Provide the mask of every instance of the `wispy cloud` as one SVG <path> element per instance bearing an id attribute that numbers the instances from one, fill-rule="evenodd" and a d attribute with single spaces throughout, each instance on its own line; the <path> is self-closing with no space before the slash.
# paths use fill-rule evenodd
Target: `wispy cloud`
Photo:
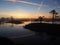
<path id="1" fill-rule="evenodd" d="M 4 1 L 15 2 L 18 0 L 4 0 Z"/>
<path id="2" fill-rule="evenodd" d="M 47 7 L 49 10 L 50 7 L 49 6 L 44 4 L 44 2 L 47 0 L 42 0 L 39 7 L 37 8 L 36 12 L 39 16 L 40 14 L 41 8 L 43 7 Z"/>
<path id="3" fill-rule="evenodd" d="M 14 2 L 18 2 L 28 4 L 30 5 L 41 6 L 41 5 L 41 4 L 36 3 L 32 2 L 29 2 L 25 0 L 6 0 L 4 1 Z M 43 5 L 42 6 L 46 6 L 48 5 Z"/>
<path id="4" fill-rule="evenodd" d="M 43 5 L 43 1 L 41 1 L 40 5 L 42 5 L 38 7 L 37 10 L 37 14 L 41 15 L 39 14 L 40 12 L 40 10 Z"/>
<path id="5" fill-rule="evenodd" d="M 28 4 L 32 5 L 41 6 L 41 5 L 36 3 L 24 1 L 17 1 L 19 2 Z"/>
<path id="6" fill-rule="evenodd" d="M 25 0 L 3 0 L 6 1 L 15 3 L 18 2 L 23 3 L 31 5 L 39 6 L 38 9 L 39 11 L 42 6 L 47 7 L 50 9 L 52 8 L 56 9 L 54 8 L 60 8 L 60 6 L 51 7 L 47 5 L 49 4 L 45 5 L 47 4 L 43 4 L 43 2 L 47 2 L 52 3 L 56 5 L 58 4 L 56 0 L 42 0 L 40 4 L 32 2 L 29 2 Z"/>

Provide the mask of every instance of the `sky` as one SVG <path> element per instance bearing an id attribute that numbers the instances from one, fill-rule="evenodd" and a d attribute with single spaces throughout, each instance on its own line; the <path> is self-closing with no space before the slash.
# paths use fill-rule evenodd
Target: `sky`
<path id="1" fill-rule="evenodd" d="M 16 18 L 37 18 L 39 16 L 44 16 L 48 18 L 52 17 L 51 16 L 51 14 L 49 12 L 54 9 L 59 13 L 60 13 L 60 0 L 0 0 L 0 17 L 8 17 L 12 16 Z"/>

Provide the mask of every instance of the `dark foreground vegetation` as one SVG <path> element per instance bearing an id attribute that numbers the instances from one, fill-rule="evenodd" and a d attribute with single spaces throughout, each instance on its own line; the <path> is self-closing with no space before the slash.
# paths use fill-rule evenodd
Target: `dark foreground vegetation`
<path id="1" fill-rule="evenodd" d="M 50 35 L 60 36 L 60 24 L 53 24 L 41 23 L 32 23 L 30 24 L 25 26 L 25 28 L 29 29 L 36 32 L 41 32 L 39 33 L 45 32 Z"/>
<path id="2" fill-rule="evenodd" d="M 0 45 L 56 45 L 60 44 L 60 24 L 55 24 L 55 21 L 59 21 L 60 23 L 60 19 L 59 16 L 57 16 L 58 13 L 54 10 L 50 11 L 50 12 L 52 15 L 52 19 L 47 19 L 43 16 L 42 18 L 41 16 L 37 19 L 14 19 L 13 17 L 9 18 L 2 18 L 0 19 L 0 23 L 8 23 L 17 24 L 21 24 L 23 20 L 24 21 L 40 21 L 40 23 L 32 23 L 25 26 L 23 27 L 25 28 L 35 32 L 35 35 L 23 37 L 21 38 L 19 37 L 15 39 L 10 39 L 12 40 L 8 39 L 10 38 L 0 37 Z M 51 21 L 52 23 L 53 24 L 43 23 L 41 22 L 43 21 L 49 21 L 47 22 Z"/>
<path id="3" fill-rule="evenodd" d="M 0 45 L 15 45 L 15 43 L 9 39 L 5 37 L 1 37 L 0 35 Z"/>
<path id="4" fill-rule="evenodd" d="M 8 23 L 19 24 L 24 23 L 22 21 L 14 20 L 13 21 L 9 21 L 5 22 Z"/>
<path id="5" fill-rule="evenodd" d="M 57 44 L 60 44 L 60 41 L 59 41 L 60 40 L 60 24 L 48 24 L 48 23 L 32 23 L 25 26 L 23 27 L 32 31 L 36 32 L 37 33 L 38 32 L 41 38 L 42 37 L 42 38 L 46 38 L 44 37 L 46 33 L 48 36 L 52 36 L 48 38 L 45 41 L 47 41 L 47 43 L 44 43 L 49 45 L 50 44 L 53 45 L 53 44 L 55 45 L 55 43 Z M 38 43 L 41 44 L 41 43 Z M 43 35 L 44 34 L 44 36 Z M 40 42 L 40 41 L 38 40 Z M 43 41 L 43 42 L 45 42 Z M 48 40 L 48 41 L 47 40 Z M 55 42 L 56 41 L 56 42 Z"/>

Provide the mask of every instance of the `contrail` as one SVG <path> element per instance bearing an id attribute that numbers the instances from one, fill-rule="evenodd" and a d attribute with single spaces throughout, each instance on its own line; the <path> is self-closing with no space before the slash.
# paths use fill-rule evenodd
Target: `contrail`
<path id="1" fill-rule="evenodd" d="M 4 1 L 15 2 L 13 3 L 18 2 L 23 3 L 31 5 L 38 6 L 37 11 L 36 9 L 36 14 L 39 14 L 40 12 L 40 10 L 42 6 L 46 7 L 48 6 L 43 4 L 44 0 L 42 0 L 40 4 L 32 2 L 29 2 L 25 0 L 6 0 Z"/>
<path id="2" fill-rule="evenodd" d="M 23 3 L 32 5 L 41 6 L 40 4 L 30 2 L 24 1 L 16 1 L 19 2 Z"/>
<path id="3" fill-rule="evenodd" d="M 5 1 L 12 2 L 16 2 L 18 0 L 2 0 Z"/>
<path id="4" fill-rule="evenodd" d="M 27 4 L 32 5 L 39 6 L 40 8 L 41 4 L 30 2 L 29 2 L 25 0 L 6 0 L 4 1 L 14 2 L 18 2 Z M 41 6 L 45 6 L 47 5 L 43 5 Z"/>
<path id="5" fill-rule="evenodd" d="M 17 1 L 19 2 L 32 5 L 38 6 L 37 10 L 35 11 L 37 11 L 36 14 L 39 14 L 40 12 L 41 7 L 44 6 L 48 6 L 43 4 L 44 0 L 40 2 L 42 3 L 39 4 L 31 2 L 23 1 L 19 0 L 21 1 Z"/>
<path id="6" fill-rule="evenodd" d="M 38 6 L 37 10 L 37 14 L 40 15 L 40 10 L 43 5 L 43 2 L 45 1 L 41 1 L 40 6 Z"/>

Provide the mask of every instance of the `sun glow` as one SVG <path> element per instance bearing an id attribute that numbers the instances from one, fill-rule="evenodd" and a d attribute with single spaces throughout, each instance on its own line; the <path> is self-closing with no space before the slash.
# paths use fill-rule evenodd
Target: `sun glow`
<path id="1" fill-rule="evenodd" d="M 15 18 L 28 18 L 31 17 L 29 16 L 33 14 L 26 12 L 0 12 L 0 17 L 8 17 L 13 16 Z"/>
<path id="2" fill-rule="evenodd" d="M 51 15 L 47 14 L 34 14 L 27 12 L 0 12 L 0 17 L 9 17 L 13 16 L 15 18 L 38 18 L 39 16 L 43 16 L 47 18 L 51 18 Z"/>

